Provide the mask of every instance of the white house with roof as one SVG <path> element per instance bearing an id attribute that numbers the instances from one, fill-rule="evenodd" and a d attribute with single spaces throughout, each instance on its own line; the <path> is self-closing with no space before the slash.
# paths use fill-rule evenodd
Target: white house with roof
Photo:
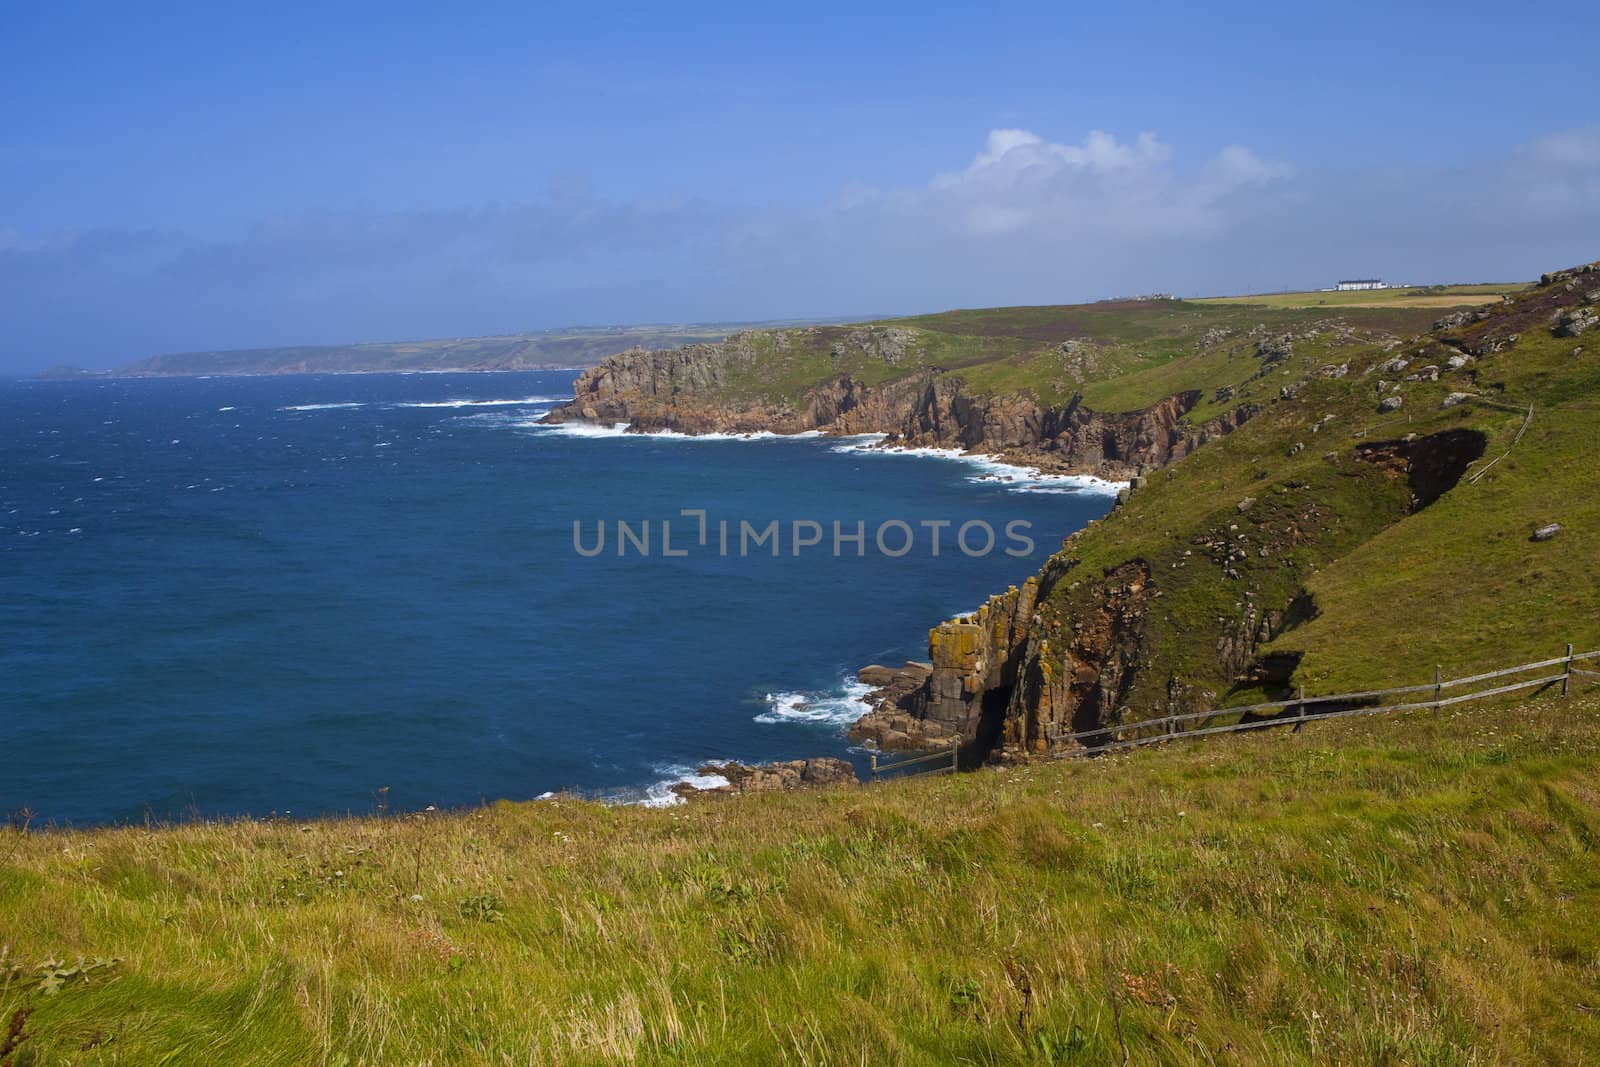
<path id="1" fill-rule="evenodd" d="M 1389 287 L 1381 279 L 1353 279 L 1349 280 L 1341 280 L 1337 282 L 1335 289 L 1341 291 L 1381 290 Z"/>

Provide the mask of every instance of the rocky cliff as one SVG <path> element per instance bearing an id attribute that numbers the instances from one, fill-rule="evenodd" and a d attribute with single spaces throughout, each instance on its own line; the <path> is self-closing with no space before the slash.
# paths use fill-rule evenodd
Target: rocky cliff
<path id="1" fill-rule="evenodd" d="M 1059 553 L 1033 578 L 990 599 L 972 615 L 943 622 L 930 631 L 930 665 L 911 664 L 886 678 L 864 669 L 861 680 L 882 685 L 870 696 L 876 707 L 851 729 L 852 740 L 873 742 L 886 749 L 925 747 L 959 735 L 980 758 L 996 750 L 1016 755 L 1047 752 L 1053 735 L 1112 722 L 1138 670 L 1143 623 L 1153 592 L 1148 565 L 1135 559 L 1090 584 L 1085 608 L 1068 620 L 1044 600 L 1055 585 L 1077 569 L 1079 560 Z"/>
<path id="2" fill-rule="evenodd" d="M 906 366 L 919 360 L 912 332 L 887 326 L 746 332 L 722 342 L 662 351 L 631 350 L 605 360 L 576 379 L 574 400 L 545 416 L 548 422 L 584 421 L 627 424 L 637 432 L 730 433 L 823 431 L 842 435 L 884 433 L 886 445 L 956 448 L 1011 457 L 1053 472 L 1087 474 L 1120 481 L 1183 458 L 1209 439 L 1233 431 L 1256 411 L 1249 403 L 1195 426 L 1183 419 L 1202 399 L 1198 389 L 1179 393 L 1138 411 L 1109 413 L 1090 410 L 1076 395 L 1064 404 L 1046 405 L 1026 393 L 993 394 L 973 391 L 960 374 L 929 366 Z M 846 355 L 864 356 L 879 367 L 907 369 L 874 384 L 850 373 L 833 373 L 786 399 L 748 386 L 764 360 L 821 344 L 836 364 Z"/>

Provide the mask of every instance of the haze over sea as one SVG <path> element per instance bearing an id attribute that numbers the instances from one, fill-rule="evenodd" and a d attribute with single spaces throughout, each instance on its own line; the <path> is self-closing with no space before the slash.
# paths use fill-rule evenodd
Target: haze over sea
<path id="1" fill-rule="evenodd" d="M 974 461 L 871 453 L 838 438 L 706 440 L 537 428 L 533 420 L 571 392 L 572 372 L 0 382 L 0 814 L 76 823 L 224 815 L 313 814 L 462 805 L 569 789 L 621 799 L 667 799 L 665 786 L 708 759 L 768 760 L 847 753 L 846 725 L 864 710 L 852 674 L 860 665 L 925 657 L 927 627 L 1032 574 L 1063 537 L 1106 510 L 1110 497 L 1063 482 L 993 480 L 1002 469 Z M 866 556 L 834 558 L 829 541 L 794 558 L 786 527 L 782 555 L 717 556 L 716 520 L 865 522 Z M 586 559 L 574 552 L 572 525 L 621 520 L 669 520 L 688 557 L 605 553 Z M 1030 522 L 1033 553 L 971 558 L 954 549 L 952 526 L 934 558 L 923 520 Z M 870 531 L 895 518 L 919 532 L 915 549 L 900 559 L 879 554 Z M 681 508 L 705 508 L 714 527 L 709 548 L 697 547 Z"/>

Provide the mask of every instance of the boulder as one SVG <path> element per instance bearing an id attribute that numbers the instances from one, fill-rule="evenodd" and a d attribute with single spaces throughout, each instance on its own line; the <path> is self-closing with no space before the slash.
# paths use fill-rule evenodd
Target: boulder
<path id="1" fill-rule="evenodd" d="M 893 681 L 897 671 L 893 668 L 875 664 L 862 667 L 857 674 L 858 681 L 862 684 L 878 688 L 886 687 Z"/>
<path id="2" fill-rule="evenodd" d="M 1403 397 L 1396 395 L 1383 398 L 1378 405 L 1378 411 L 1381 413 L 1387 413 L 1397 410 L 1403 406 Z"/>
<path id="3" fill-rule="evenodd" d="M 1285 334 L 1278 336 L 1258 339 L 1255 347 L 1256 355 L 1262 359 L 1264 363 L 1270 364 L 1280 362 L 1292 356 L 1292 340 L 1290 335 Z"/>
<path id="4" fill-rule="evenodd" d="M 1562 527 L 1560 523 L 1551 523 L 1539 527 L 1532 533 L 1530 540 L 1536 542 L 1544 542 L 1552 539 L 1561 531 Z"/>
<path id="5" fill-rule="evenodd" d="M 1600 314 L 1594 307 L 1581 307 L 1561 313 L 1551 331 L 1558 337 L 1575 337 L 1600 324 Z"/>
<path id="6" fill-rule="evenodd" d="M 1441 404 L 1441 408 L 1451 408 L 1474 398 L 1476 394 L 1468 392 L 1452 392 L 1445 397 Z"/>

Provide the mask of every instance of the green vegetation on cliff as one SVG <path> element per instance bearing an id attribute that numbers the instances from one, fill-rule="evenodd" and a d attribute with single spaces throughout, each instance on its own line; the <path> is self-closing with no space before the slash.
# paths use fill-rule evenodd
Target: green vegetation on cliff
<path id="1" fill-rule="evenodd" d="M 0 1043 L 0 1058 L 23 1064 L 924 1063 L 1581 1063 L 1600 1055 L 1600 815 L 1600 698 L 1578 694 L 1506 709 L 1339 723 L 1127 754 L 875 787 L 698 800 L 678 810 L 618 809 L 563 799 L 467 811 L 302 824 L 286 821 L 48 833 L 0 830 Z"/>
<path id="2" fill-rule="evenodd" d="M 1252 645 L 1264 624 L 1272 635 L 1248 659 L 1281 654 L 1300 663 L 1293 680 L 1315 694 L 1425 681 L 1437 664 L 1449 675 L 1556 655 L 1567 641 L 1600 648 L 1600 492 L 1594 457 L 1600 454 L 1600 353 L 1554 328 L 1561 308 L 1584 303 L 1600 282 L 1593 273 L 1575 287 L 1560 281 L 1397 346 L 1322 349 L 1310 361 L 1329 360 L 1319 371 L 1285 360 L 1261 380 L 1292 392 L 1236 431 L 1165 471 L 1157 472 L 1112 515 L 1074 540 L 1066 556 L 1079 562 L 1051 592 L 1052 608 L 1066 621 L 1082 611 L 1090 588 L 1073 584 L 1142 560 L 1163 596 L 1150 610 L 1140 642 L 1145 670 L 1122 700 L 1155 713 L 1169 697 L 1169 682 L 1212 687 L 1227 702 L 1245 702 L 1261 694 L 1229 674 L 1245 665 L 1219 656 L 1219 642 Z M 1556 522 L 1562 531 L 1551 541 L 1531 540 L 1534 529 Z M 1531 404 L 1533 421 L 1512 449 Z"/>
<path id="3" fill-rule="evenodd" d="M 1027 394 L 1043 404 L 1063 404 L 1080 392 L 1086 406 L 1101 412 L 1125 412 L 1147 407 L 1196 381 L 1226 381 L 1225 365 L 1260 337 L 1286 333 L 1317 334 L 1329 345 L 1354 339 L 1385 341 L 1423 331 L 1439 315 L 1436 307 L 1310 309 L 1169 300 L 1149 300 L 1080 305 L 963 310 L 866 324 L 758 332 L 747 336 L 755 357 L 735 368 L 719 395 L 728 400 L 798 402 L 817 385 L 840 373 L 873 386 L 932 369 L 960 378 L 974 395 Z M 1482 298 L 1460 300 L 1470 306 Z"/>

